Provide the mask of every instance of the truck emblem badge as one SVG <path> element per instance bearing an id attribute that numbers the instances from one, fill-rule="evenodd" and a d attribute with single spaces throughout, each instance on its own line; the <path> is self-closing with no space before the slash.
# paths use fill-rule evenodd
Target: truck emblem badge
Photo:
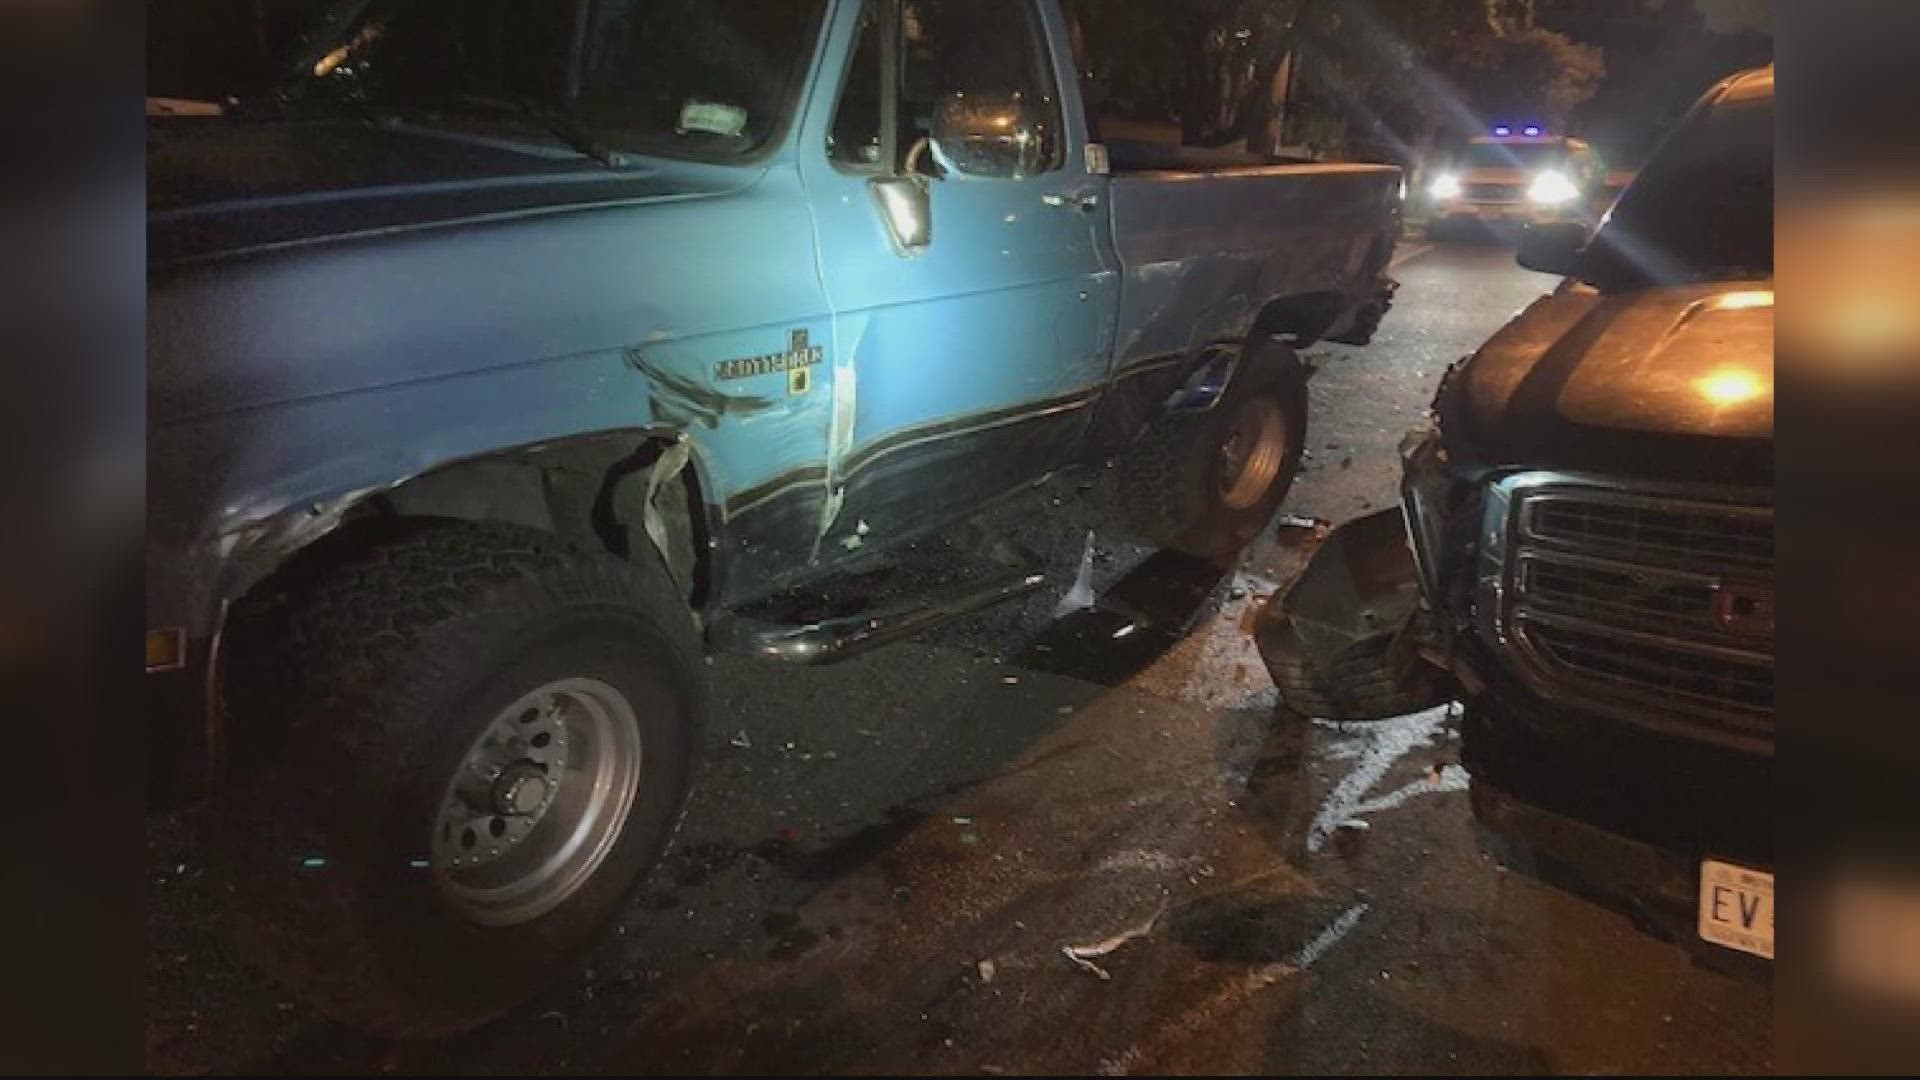
<path id="1" fill-rule="evenodd" d="M 1714 585 L 1711 596 L 1711 613 L 1715 626 L 1728 633 L 1751 637 L 1772 637 L 1775 625 L 1775 604 L 1772 591 L 1766 587 L 1723 583 Z"/>
<path id="2" fill-rule="evenodd" d="M 812 369 L 824 361 L 824 349 L 811 344 L 809 330 L 799 329 L 791 332 L 790 347 L 786 352 L 747 358 L 724 360 L 716 363 L 715 376 L 719 381 L 730 381 L 782 372 L 787 373 L 789 394 L 804 395 L 812 390 Z"/>

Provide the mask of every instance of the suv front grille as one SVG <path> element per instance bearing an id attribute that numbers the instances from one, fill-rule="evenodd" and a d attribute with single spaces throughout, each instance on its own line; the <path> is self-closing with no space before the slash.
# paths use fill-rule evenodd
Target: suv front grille
<path id="1" fill-rule="evenodd" d="M 1532 498 L 1522 526 L 1530 538 L 1665 564 L 1709 570 L 1740 568 L 1770 576 L 1774 560 L 1773 522 L 1770 509 L 1678 505 L 1662 500 L 1616 495 L 1605 501 L 1548 494 Z"/>
<path id="2" fill-rule="evenodd" d="M 1468 183 L 1463 185 L 1463 193 L 1467 199 L 1479 201 L 1511 202 L 1520 200 L 1522 196 L 1522 186 L 1514 183 Z"/>
<path id="3" fill-rule="evenodd" d="M 1756 749 L 1769 749 L 1773 730 L 1772 511 L 1757 496 L 1738 501 L 1700 492 L 1622 486 L 1601 480 L 1552 474 L 1523 474 L 1498 484 L 1490 503 L 1480 605 L 1521 674 L 1542 694 L 1657 727 Z"/>

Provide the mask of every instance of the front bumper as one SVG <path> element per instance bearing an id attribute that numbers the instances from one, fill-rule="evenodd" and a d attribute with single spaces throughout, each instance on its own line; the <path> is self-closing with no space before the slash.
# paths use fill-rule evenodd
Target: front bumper
<path id="1" fill-rule="evenodd" d="M 1646 932 L 1684 948 L 1707 967 L 1759 981 L 1771 980 L 1773 966 L 1763 959 L 1721 948 L 1700 939 L 1697 930 L 1699 863 L 1681 854 L 1601 829 L 1585 821 L 1543 809 L 1476 777 L 1468 790 L 1475 821 L 1496 840 L 1493 846 L 1508 869 L 1523 873 L 1628 914 Z"/>
<path id="2" fill-rule="evenodd" d="M 1542 224 L 1556 222 L 1584 220 L 1584 205 L 1578 200 L 1552 205 L 1536 203 L 1530 200 L 1510 201 L 1478 201 L 1462 199 L 1435 203 L 1430 214 L 1431 220 L 1453 223 L 1478 222 L 1489 225 L 1512 224 Z"/>
<path id="3" fill-rule="evenodd" d="M 1471 776 L 1470 797 L 1475 819 L 1511 868 L 1631 915 L 1645 931 L 1683 947 L 1705 964 L 1730 973 L 1769 979 L 1771 963 L 1700 940 L 1698 932 L 1698 885 L 1702 861 L 1709 858 L 1769 871 L 1775 866 L 1775 818 L 1771 759 L 1650 732 L 1559 706 L 1497 676 L 1489 690 L 1469 702 L 1462 723 L 1462 763 Z"/>

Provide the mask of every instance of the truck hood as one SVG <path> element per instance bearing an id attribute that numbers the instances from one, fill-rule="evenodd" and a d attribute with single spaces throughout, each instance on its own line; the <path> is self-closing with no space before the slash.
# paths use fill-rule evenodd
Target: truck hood
<path id="1" fill-rule="evenodd" d="M 730 259 L 681 259 L 691 252 L 753 251 L 756 242 L 805 251 L 796 198 L 751 195 L 768 170 L 659 161 L 615 171 L 590 163 L 353 124 L 279 125 L 213 121 L 154 152 L 161 167 L 152 179 L 151 212 L 147 315 L 149 418 L 156 425 L 383 387 L 413 386 L 419 394 L 438 381 L 559 357 L 591 365 L 642 342 L 678 337 L 741 317 L 740 272 Z"/>
<path id="2" fill-rule="evenodd" d="M 306 242 L 435 225 L 553 205 L 697 194 L 715 187 L 692 180 L 701 170 L 638 168 L 606 169 L 569 149 L 416 127 L 337 120 L 260 120 L 198 117 L 148 120 L 149 261 L 160 266 Z"/>
<path id="3" fill-rule="evenodd" d="M 1771 483 L 1772 469 L 1774 310 L 1772 281 L 1688 285 L 1605 295 L 1583 285 L 1567 285 L 1536 302 L 1488 341 L 1460 372 L 1457 424 L 1472 457 L 1488 465 L 1595 470 L 1656 478 Z"/>

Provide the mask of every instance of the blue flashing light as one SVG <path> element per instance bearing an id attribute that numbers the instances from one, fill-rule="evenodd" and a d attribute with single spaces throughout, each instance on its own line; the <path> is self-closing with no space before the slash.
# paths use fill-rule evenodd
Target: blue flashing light
<path id="1" fill-rule="evenodd" d="M 1509 136 L 1513 133 L 1510 126 L 1504 125 L 1498 125 L 1493 128 L 1493 134 L 1500 137 Z"/>
<path id="2" fill-rule="evenodd" d="M 1542 134 L 1542 130 L 1540 126 L 1536 125 L 1528 125 L 1523 130 L 1524 135 L 1531 137 L 1536 137 Z"/>

